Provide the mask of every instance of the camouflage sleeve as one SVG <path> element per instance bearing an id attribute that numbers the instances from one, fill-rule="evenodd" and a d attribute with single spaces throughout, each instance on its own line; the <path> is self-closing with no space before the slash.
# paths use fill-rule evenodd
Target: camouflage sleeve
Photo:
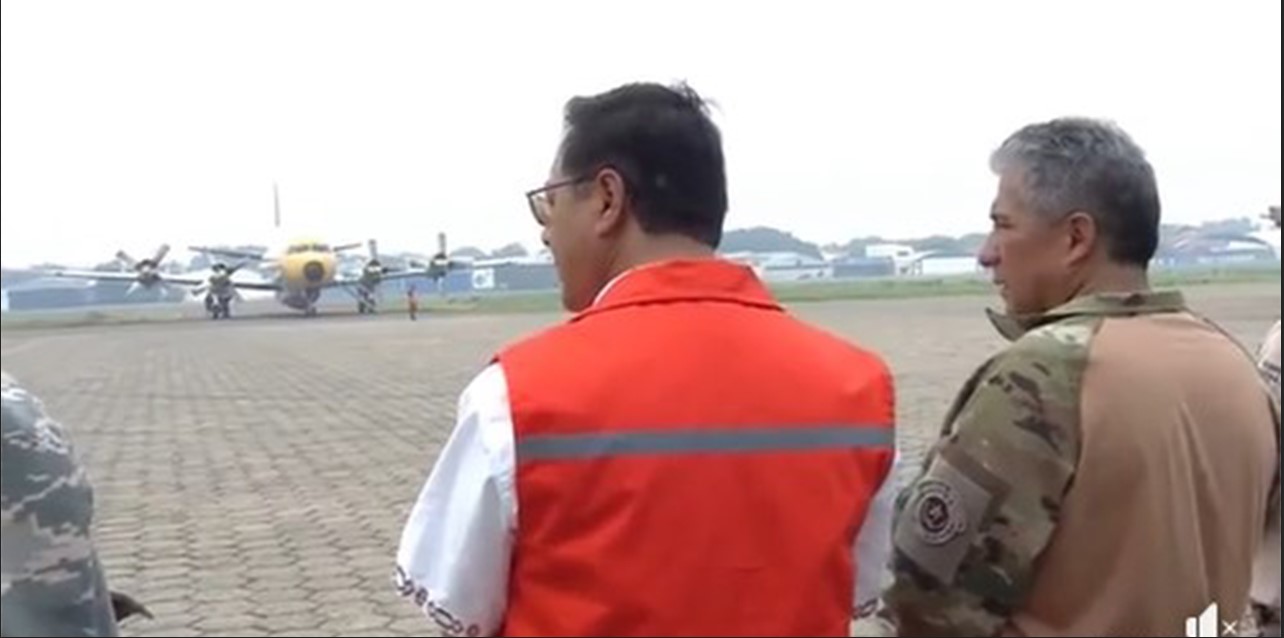
<path id="1" fill-rule="evenodd" d="M 947 420 L 946 431 L 929 456 L 920 475 L 899 495 L 893 533 L 892 584 L 884 594 L 882 616 L 896 626 L 900 636 L 997 636 L 1014 611 L 1023 604 L 1031 588 L 1035 561 L 1045 548 L 1055 528 L 1057 512 L 1074 471 L 1078 453 L 1078 389 L 1086 348 L 1055 338 L 1031 334 L 978 371 L 965 386 Z"/>
<path id="2" fill-rule="evenodd" d="M 1259 617 L 1254 620 L 1263 627 L 1273 627 L 1276 634 L 1264 633 L 1260 635 L 1277 635 L 1279 627 L 1281 586 L 1280 574 L 1281 518 L 1281 467 L 1277 464 L 1275 481 L 1269 498 L 1264 537 L 1255 557 L 1253 581 L 1249 596 L 1258 609 Z M 1277 322 L 1268 335 L 1259 352 L 1258 361 L 1259 368 L 1271 392 L 1271 407 L 1277 430 L 1277 452 L 1280 445 L 1280 370 L 1281 323 Z"/>
<path id="3" fill-rule="evenodd" d="M 1281 325 L 1277 322 L 1268 335 L 1259 352 L 1258 361 L 1259 370 L 1270 388 L 1277 402 L 1280 400 L 1281 384 L 1281 372 L 1280 368 L 1281 356 Z"/>
<path id="4" fill-rule="evenodd" d="M 1259 354 L 1259 369 L 1272 393 L 1272 408 L 1277 424 L 1277 434 L 1276 443 L 1279 448 L 1281 441 L 1280 421 L 1281 381 L 1281 323 L 1277 322 L 1268 335 Z M 1273 533 L 1279 535 L 1281 508 L 1281 484 L 1280 469 L 1277 465 L 1276 484 L 1274 488 L 1269 506 L 1268 521 L 1273 527 Z"/>
<path id="5" fill-rule="evenodd" d="M 92 493 L 82 468 L 78 465 L 62 428 L 46 416 L 38 400 L 4 378 L 2 391 L 0 485 L 0 634 L 7 636 L 114 636 L 119 634 L 106 585 L 89 533 L 92 515 Z"/>

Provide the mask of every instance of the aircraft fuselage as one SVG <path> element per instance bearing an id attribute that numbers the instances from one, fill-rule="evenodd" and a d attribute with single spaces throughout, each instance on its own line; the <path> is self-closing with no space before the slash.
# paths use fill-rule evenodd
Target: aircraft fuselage
<path id="1" fill-rule="evenodd" d="M 292 309 L 306 311 L 313 310 L 322 290 L 333 282 L 337 272 L 337 259 L 333 250 L 306 248 L 295 246 L 278 260 L 278 279 L 280 286 L 276 296 L 279 302 Z"/>

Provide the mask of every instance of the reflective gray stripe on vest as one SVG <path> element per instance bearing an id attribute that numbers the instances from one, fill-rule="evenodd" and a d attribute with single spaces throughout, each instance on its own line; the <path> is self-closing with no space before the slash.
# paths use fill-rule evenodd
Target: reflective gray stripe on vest
<path id="1" fill-rule="evenodd" d="M 740 428 L 736 429 L 608 432 L 604 433 L 534 435 L 519 439 L 517 443 L 518 461 L 572 459 L 650 454 L 777 452 L 803 451 L 827 449 L 889 447 L 894 446 L 894 431 L 887 427 L 840 426 L 836 427 Z"/>

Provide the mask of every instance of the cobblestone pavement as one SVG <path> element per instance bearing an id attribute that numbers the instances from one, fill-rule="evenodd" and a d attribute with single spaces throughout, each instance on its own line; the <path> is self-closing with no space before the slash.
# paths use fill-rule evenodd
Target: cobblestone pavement
<path id="1" fill-rule="evenodd" d="M 127 623 L 130 635 L 431 636 L 435 628 L 391 589 L 391 561 L 402 522 L 435 455 L 449 433 L 456 395 L 499 345 L 513 337 L 557 320 L 553 314 L 487 317 L 429 317 L 413 324 L 402 317 L 251 318 L 223 323 L 185 322 L 109 328 L 5 331 L 1 340 L 4 368 L 45 399 L 52 414 L 68 424 L 98 493 L 96 535 L 113 587 L 134 594 L 156 613 L 156 620 Z M 797 313 L 884 354 L 896 371 L 905 479 L 934 435 L 953 392 L 975 365 L 1001 345 L 980 314 L 984 299 L 948 299 L 812 304 L 798 306 Z M 1192 300 L 1252 346 L 1280 311 L 1278 286 L 1195 289 Z"/>

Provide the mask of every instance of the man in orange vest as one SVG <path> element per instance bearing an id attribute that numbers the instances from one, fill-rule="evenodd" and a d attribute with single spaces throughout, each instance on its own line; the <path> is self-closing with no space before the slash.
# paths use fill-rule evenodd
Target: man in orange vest
<path id="1" fill-rule="evenodd" d="M 890 545 L 894 448 L 893 378 L 880 358 L 787 315 L 749 268 L 716 258 L 727 202 L 721 138 L 700 98 L 687 87 L 634 84 L 567 103 L 564 137 L 548 183 L 527 195 L 556 263 L 570 320 L 506 348 L 471 383 L 460 398 L 458 421 L 406 523 L 397 557 L 397 587 L 451 635 L 661 635 L 847 635 L 854 610 L 875 602 Z"/>

